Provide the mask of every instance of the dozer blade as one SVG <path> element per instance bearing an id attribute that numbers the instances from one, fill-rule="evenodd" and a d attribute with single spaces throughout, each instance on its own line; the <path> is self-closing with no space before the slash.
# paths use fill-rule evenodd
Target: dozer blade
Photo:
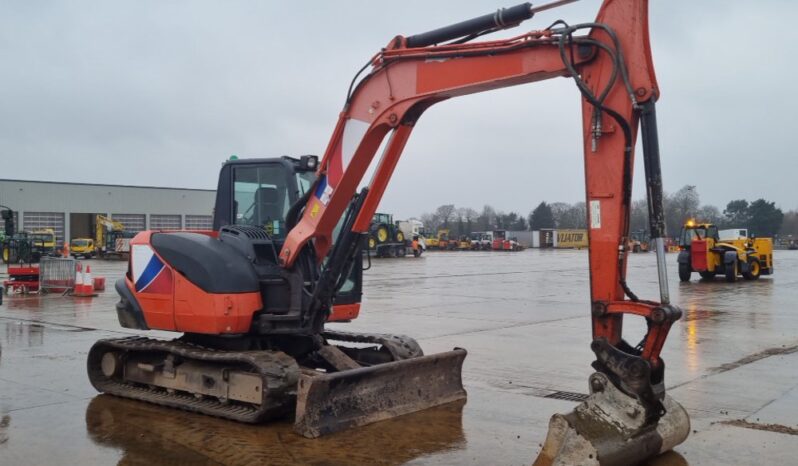
<path id="1" fill-rule="evenodd" d="M 646 425 L 643 405 L 636 399 L 627 395 L 615 387 L 603 373 L 593 373 L 590 379 L 590 396 L 567 415 L 556 414 L 550 419 L 548 435 L 542 449 L 533 466 L 598 465 L 633 465 L 671 449 L 686 440 L 690 429 L 689 417 L 683 407 L 666 395 L 662 401 L 666 411 L 656 424 Z"/>
<path id="2" fill-rule="evenodd" d="M 466 398 L 461 375 L 463 362 L 467 353 L 464 349 L 457 348 L 451 351 L 326 374 L 305 372 L 300 377 L 297 396 L 295 431 L 308 438 L 314 438 L 337 431 L 376 422 Z"/>

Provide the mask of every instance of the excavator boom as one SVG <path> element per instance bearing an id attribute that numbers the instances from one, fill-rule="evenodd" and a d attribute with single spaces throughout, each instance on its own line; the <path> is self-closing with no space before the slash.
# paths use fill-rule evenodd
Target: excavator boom
<path id="1" fill-rule="evenodd" d="M 332 233 L 385 137 L 389 137 L 352 224 L 352 232 L 365 233 L 403 150 L 422 113 L 434 104 L 454 97 L 559 77 L 572 77 L 582 97 L 582 122 L 590 252 L 591 308 L 595 375 L 591 376 L 591 398 L 571 415 L 552 418 L 552 430 L 540 458 L 556 462 L 579 441 L 592 447 L 602 464 L 617 464 L 627 451 L 630 458 L 655 454 L 685 440 L 690 425 L 685 411 L 664 393 L 664 363 L 659 356 L 672 323 L 680 318 L 681 310 L 670 303 L 665 265 L 662 183 L 654 103 L 660 97 L 648 39 L 648 0 L 604 0 L 594 23 L 570 25 L 560 20 L 548 28 L 497 41 L 469 43 L 482 34 L 517 25 L 535 13 L 528 3 L 410 37 L 397 36 L 370 60 L 371 71 L 350 87 L 344 106 L 317 172 L 318 177 L 300 221 L 289 233 L 280 252 L 280 264 L 289 269 L 311 239 L 319 258 L 325 257 L 333 244 Z M 626 250 L 629 239 L 634 148 L 639 130 L 642 135 L 651 234 L 657 255 L 660 301 L 641 300 L 626 283 Z M 648 330 L 638 345 L 632 346 L 623 339 L 623 316 L 634 315 L 645 319 Z M 610 414 L 599 420 L 607 406 L 623 404 L 640 415 L 631 420 Z"/>

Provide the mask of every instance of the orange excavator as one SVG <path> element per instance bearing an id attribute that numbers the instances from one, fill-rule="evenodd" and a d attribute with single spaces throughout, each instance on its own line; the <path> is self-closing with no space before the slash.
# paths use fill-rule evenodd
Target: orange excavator
<path id="1" fill-rule="evenodd" d="M 131 241 L 131 256 L 126 276 L 115 285 L 121 298 L 116 310 L 123 327 L 182 332 L 173 342 L 141 337 L 97 341 L 88 354 L 88 376 L 98 391 L 246 422 L 261 422 L 295 411 L 297 432 L 312 437 L 465 398 L 460 372 L 466 353 L 461 349 L 425 356 L 413 338 L 394 335 L 348 333 L 324 328 L 329 320 L 352 320 L 359 312 L 364 246 L 373 216 L 406 143 L 424 111 L 433 105 L 458 96 L 560 77 L 573 79 L 581 95 L 590 256 L 593 373 L 589 378 L 590 396 L 567 415 L 555 414 L 537 464 L 632 464 L 675 447 L 687 437 L 690 422 L 684 409 L 665 393 L 664 364 L 660 354 L 671 326 L 683 313 L 670 303 L 665 265 L 662 185 L 655 113 L 659 93 L 649 47 L 647 0 L 604 0 L 594 23 L 570 24 L 560 20 L 543 29 L 500 40 L 471 42 L 485 34 L 519 25 L 536 13 L 574 0 L 562 0 L 535 8 L 528 3 L 420 34 L 394 37 L 356 74 L 323 157 L 238 160 L 227 162 L 220 172 L 213 232 L 143 232 Z M 658 261 L 659 301 L 640 299 L 626 282 L 634 151 L 638 130 L 642 136 L 651 236 Z M 645 320 L 648 329 L 635 346 L 623 338 L 623 320 L 628 314 Z M 358 191 L 359 184 L 386 135 L 387 142 L 370 183 Z"/>

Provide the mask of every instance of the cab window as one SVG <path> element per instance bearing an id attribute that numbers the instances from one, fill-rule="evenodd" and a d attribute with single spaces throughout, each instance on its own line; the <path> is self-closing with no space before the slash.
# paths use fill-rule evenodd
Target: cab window
<path id="1" fill-rule="evenodd" d="M 286 234 L 285 221 L 285 216 L 290 206 L 291 201 L 288 191 L 288 180 L 283 167 L 279 163 L 249 167 L 234 167 L 234 223 L 241 225 L 261 226 L 272 236 L 276 238 L 284 238 Z"/>

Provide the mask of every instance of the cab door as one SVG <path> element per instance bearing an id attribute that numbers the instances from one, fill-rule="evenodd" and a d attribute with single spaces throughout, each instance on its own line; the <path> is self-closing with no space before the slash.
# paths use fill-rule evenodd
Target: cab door
<path id="1" fill-rule="evenodd" d="M 336 293 L 333 299 L 333 309 L 331 314 L 328 319 L 328 322 L 334 322 L 349 321 L 357 318 L 360 309 L 360 305 L 362 298 L 362 287 L 364 264 L 363 260 L 365 247 L 365 238 L 359 244 L 354 266 L 352 268 L 345 282 Z"/>

